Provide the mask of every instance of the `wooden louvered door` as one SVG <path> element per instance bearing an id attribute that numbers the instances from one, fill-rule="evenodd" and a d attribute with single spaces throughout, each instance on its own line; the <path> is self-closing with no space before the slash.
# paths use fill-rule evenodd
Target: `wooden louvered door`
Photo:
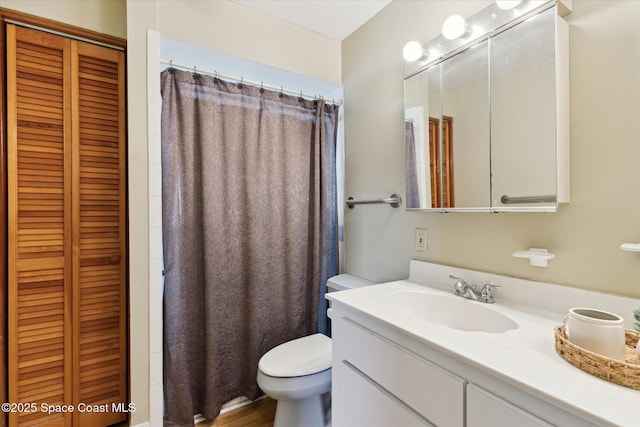
<path id="1" fill-rule="evenodd" d="M 71 277 L 71 87 L 69 83 L 70 41 L 54 36 L 9 26 L 7 32 L 8 227 L 9 242 L 8 253 L 8 359 L 9 403 L 34 403 L 38 406 L 22 413 L 10 412 L 9 426 L 48 423 L 55 426 L 69 424 L 71 414 L 59 413 L 46 414 L 39 410 L 42 404 L 59 405 L 71 403 L 71 367 L 72 363 L 71 340 Z"/>
<path id="2" fill-rule="evenodd" d="M 124 80 L 123 54 L 117 51 L 14 25 L 7 25 L 7 101 L 8 271 L 8 401 L 35 404 L 22 413 L 9 413 L 9 425 L 106 426 L 126 419 L 126 364 L 127 350 L 126 317 L 126 272 Z M 55 409 L 49 415 L 42 408 Z"/>
<path id="3" fill-rule="evenodd" d="M 122 411 L 126 408 L 126 271 L 124 262 L 126 250 L 125 170 L 124 83 L 124 57 L 123 52 L 75 41 L 72 46 L 74 97 L 77 101 L 74 111 L 74 123 L 73 182 L 73 328 L 74 358 L 73 375 L 74 381 L 73 392 L 75 404 L 91 405 L 99 410 L 90 412 L 76 412 L 77 426 L 109 425 L 127 418 L 127 414 Z"/>

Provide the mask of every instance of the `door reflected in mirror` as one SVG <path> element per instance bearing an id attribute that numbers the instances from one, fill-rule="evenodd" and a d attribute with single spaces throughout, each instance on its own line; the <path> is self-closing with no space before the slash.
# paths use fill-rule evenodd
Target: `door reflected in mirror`
<path id="1" fill-rule="evenodd" d="M 453 118 L 448 116 L 443 116 L 441 120 L 434 117 L 429 117 L 429 167 L 431 186 L 431 208 L 449 208 L 454 207 L 452 147 L 453 142 L 452 137 L 452 124 Z"/>

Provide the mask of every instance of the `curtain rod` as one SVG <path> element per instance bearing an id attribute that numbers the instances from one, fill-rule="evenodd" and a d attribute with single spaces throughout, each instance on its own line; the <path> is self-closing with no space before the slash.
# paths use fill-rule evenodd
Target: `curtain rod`
<path id="1" fill-rule="evenodd" d="M 311 99 L 326 99 L 321 95 L 305 93 L 302 91 L 298 91 L 280 86 L 269 84 L 259 81 L 255 81 L 232 75 L 222 73 L 215 71 L 200 68 L 191 65 L 179 63 L 172 60 L 168 60 L 161 57 L 160 62 L 169 66 L 199 73 L 210 75 L 218 78 L 232 80 L 245 84 L 249 84 L 254 86 L 261 87 L 278 91 L 292 95 L 299 96 Z M 333 104 L 341 105 L 343 101 L 332 99 Z"/>

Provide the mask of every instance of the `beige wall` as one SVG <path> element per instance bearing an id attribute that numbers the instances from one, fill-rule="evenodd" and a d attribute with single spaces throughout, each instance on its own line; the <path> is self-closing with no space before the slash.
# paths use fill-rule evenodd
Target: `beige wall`
<path id="1" fill-rule="evenodd" d="M 11 9 L 80 27 L 122 38 L 126 38 L 126 0 L 4 0 L 0 0 L 0 7 Z"/>
<path id="2" fill-rule="evenodd" d="M 378 281 L 407 277 L 409 259 L 418 259 L 637 297 L 640 293 L 640 255 L 619 250 L 621 242 L 640 242 L 640 72 L 640 1 L 573 1 L 573 13 L 569 15 L 571 52 L 571 161 L 572 203 L 561 207 L 558 213 L 520 213 L 498 214 L 466 213 L 411 213 L 381 205 L 360 206 L 345 213 L 346 271 Z M 343 78 L 345 94 L 346 196 L 369 198 L 387 196 L 395 191 L 404 194 L 404 148 L 402 117 L 404 66 L 400 50 L 411 39 L 427 41 L 438 33 L 445 18 L 453 12 L 468 16 L 487 5 L 489 1 L 412 1 L 396 0 L 343 43 Z M 512 258 L 512 252 L 530 247 L 547 248 L 556 255 L 547 268 L 530 267 L 526 260 Z M 418 227 L 429 228 L 428 253 L 413 251 L 414 229 Z"/>
<path id="3" fill-rule="evenodd" d="M 341 45 L 338 41 L 284 22 L 227 1 L 186 1 L 162 0 L 158 2 L 158 30 L 162 35 L 210 49 L 216 50 L 337 84 L 341 84 L 341 72 L 340 59 Z"/>

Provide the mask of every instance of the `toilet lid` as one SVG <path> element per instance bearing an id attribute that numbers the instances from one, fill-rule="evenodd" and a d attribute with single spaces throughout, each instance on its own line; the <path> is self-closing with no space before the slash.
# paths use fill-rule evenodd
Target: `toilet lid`
<path id="1" fill-rule="evenodd" d="M 330 368 L 331 366 L 331 339 L 323 334 L 319 333 L 312 335 L 300 338 L 281 344 L 267 352 L 259 361 L 259 369 L 266 375 L 277 377 L 294 377 L 314 374 Z"/>

